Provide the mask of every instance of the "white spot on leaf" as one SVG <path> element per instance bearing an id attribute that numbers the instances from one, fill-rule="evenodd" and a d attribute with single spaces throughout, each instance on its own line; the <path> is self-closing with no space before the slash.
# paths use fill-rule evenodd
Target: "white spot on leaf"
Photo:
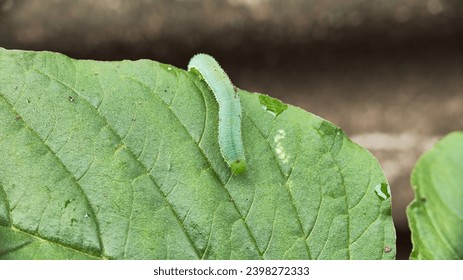
<path id="1" fill-rule="evenodd" d="M 274 137 L 275 148 L 275 152 L 277 156 L 277 157 L 282 163 L 287 164 L 289 161 L 290 156 L 286 154 L 282 141 L 285 137 L 286 136 L 286 132 L 282 129 L 279 129 Z"/>

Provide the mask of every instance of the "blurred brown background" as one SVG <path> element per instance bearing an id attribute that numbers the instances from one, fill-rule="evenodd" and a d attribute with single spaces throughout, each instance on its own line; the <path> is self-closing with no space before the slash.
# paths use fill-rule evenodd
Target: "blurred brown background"
<path id="1" fill-rule="evenodd" d="M 411 169 L 419 156 L 442 136 L 454 130 L 463 130 L 463 0 L 457 0 L 234 0 L 142 0 L 138 1 L 100 0 L 0 0 L 0 46 L 11 49 L 46 50 L 61 52 L 75 58 L 110 60 L 147 58 L 185 68 L 190 57 L 197 52 L 206 52 L 216 57 L 238 87 L 251 91 L 263 92 L 314 113 L 338 125 L 355 141 L 370 150 L 379 160 L 391 184 L 393 199 L 393 214 L 398 236 L 398 259 L 408 259 L 411 245 L 405 210 L 412 197 L 409 179 Z"/>

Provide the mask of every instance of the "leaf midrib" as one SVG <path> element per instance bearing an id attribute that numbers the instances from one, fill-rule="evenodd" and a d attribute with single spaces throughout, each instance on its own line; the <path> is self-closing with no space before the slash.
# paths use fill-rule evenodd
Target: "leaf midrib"
<path id="1" fill-rule="evenodd" d="M 162 195 L 165 202 L 169 207 L 174 216 L 195 252 L 198 259 L 202 255 L 198 250 L 195 245 L 179 216 L 167 199 L 166 195 L 162 191 L 150 172 L 148 172 L 148 168 L 136 157 L 130 147 L 126 145 L 122 138 L 106 118 L 100 113 L 98 109 L 90 103 L 87 99 L 82 96 L 74 89 L 70 85 L 51 75 L 43 72 L 38 69 L 34 68 L 35 71 L 51 80 L 58 82 L 73 92 L 92 108 L 95 110 L 98 115 L 106 124 L 110 130 L 117 138 L 120 143 L 125 145 L 130 155 L 144 170 L 153 184 Z M 167 104 L 160 98 L 158 93 L 150 90 L 148 86 L 134 77 L 129 77 L 137 82 L 151 92 L 153 92 L 158 99 L 168 108 L 194 143 L 198 144 L 193 137 L 188 131 L 170 106 Z M 260 257 L 263 256 L 258 247 L 257 242 L 247 222 L 246 222 L 233 199 L 230 199 L 233 203 L 236 212 L 238 213 L 246 228 Z M 213 171 L 214 175 L 219 182 L 221 182 L 220 178 L 202 149 L 197 144 L 197 147 Z M 223 184 L 228 196 L 232 198 L 226 186 L 232 177 L 230 176 L 227 183 Z M 43 144 L 56 156 L 48 145 L 44 143 Z M 100 234 L 97 235 L 101 243 L 101 247 L 103 248 Z M 38 135 L 33 129 L 28 126 L 29 129 Z M 72 175 L 70 171 L 66 167 L 66 171 Z M 93 207 L 90 207 L 90 203 L 88 203 L 89 207 L 93 211 Z M 45 141 L 39 136 L 38 136 L 41 141 Z M 65 166 L 60 159 L 61 164 L 65 167 Z M 84 195 L 87 201 L 89 199 Z M 74 176 L 71 177 L 75 180 Z M 98 225 L 97 221 L 94 222 Z"/>
<path id="2" fill-rule="evenodd" d="M 95 223 L 98 239 L 99 247 L 99 251 L 103 254 L 101 254 L 100 258 L 104 256 L 103 251 L 104 253 L 103 241 L 102 243 L 101 237 L 98 220 L 97 222 L 96 217 L 93 207 L 92 208 L 90 203 L 78 180 L 74 175 L 51 148 L 34 129 L 32 129 L 26 121 L 22 118 L 25 127 L 36 137 L 41 140 L 41 142 L 47 149 L 70 177 L 76 185 L 83 196 L 86 204 L 87 204 L 90 211 L 90 215 Z M 8 209 L 10 216 L 10 228 L 15 229 L 15 228 L 19 231 L 27 233 L 32 236 L 36 236 L 36 238 L 43 240 L 49 240 L 54 243 L 67 248 L 87 254 L 90 254 L 87 252 L 73 247 L 68 244 L 64 244 L 58 243 L 46 238 L 41 236 L 37 233 L 30 233 L 21 229 L 14 227 L 12 218 L 11 217 L 10 208 L 8 205 Z M 15 108 L 7 99 L 2 96 L 6 103 L 16 115 L 21 116 L 15 109 Z M 3 186 L 2 188 L 4 193 Z"/>
<path id="3" fill-rule="evenodd" d="M 236 202 L 232 199 L 231 195 L 226 187 L 230 181 L 233 177 L 233 175 L 230 175 L 227 181 L 224 183 L 217 172 L 214 168 L 210 160 L 206 155 L 204 150 L 200 147 L 199 143 L 195 141 L 194 137 L 193 137 L 169 104 L 165 103 L 156 91 L 151 91 L 149 87 L 145 84 L 139 80 L 134 77 L 126 76 L 145 88 L 148 91 L 154 93 L 158 100 L 167 107 L 187 134 L 196 145 L 202 156 L 207 162 L 209 166 L 213 172 L 214 176 L 223 186 L 226 192 L 236 211 L 240 217 L 244 224 L 249 234 L 258 253 L 262 259 L 263 255 L 258 246 L 256 239 L 244 217 L 237 207 Z M 186 230 L 181 222 L 180 217 L 176 215 L 180 224 L 183 228 L 186 234 L 188 235 Z M 173 209 L 169 203 L 166 196 L 158 186 L 160 191 L 166 199 L 166 203 Z M 202 260 L 207 251 L 207 246 L 201 257 Z M 137 159 L 137 160 L 146 170 L 146 167 Z M 132 151 L 128 148 L 132 155 Z M 153 175 L 149 174 L 150 178 Z M 204 94 L 202 90 L 201 89 L 201 93 Z M 106 122 L 107 120 L 102 116 Z M 198 258 L 200 255 L 198 251 Z M 198 90 L 200 89 L 195 85 Z M 176 96 L 172 99 L 174 100 Z M 194 249 L 197 251 L 197 248 Z M 212 224 L 211 229 L 212 231 Z"/>

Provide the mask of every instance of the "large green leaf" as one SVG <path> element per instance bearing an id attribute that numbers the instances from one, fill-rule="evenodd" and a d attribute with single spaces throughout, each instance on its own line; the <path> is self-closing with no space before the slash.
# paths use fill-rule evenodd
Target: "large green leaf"
<path id="1" fill-rule="evenodd" d="M 463 132 L 454 132 L 445 137 L 419 159 L 413 171 L 411 180 L 415 193 L 415 198 L 408 208 L 407 213 L 412 233 L 413 250 L 411 255 L 411 259 L 463 259 Z"/>
<path id="2" fill-rule="evenodd" d="M 387 182 L 375 158 L 365 150 L 350 141 L 341 130 L 325 120 L 299 109 L 240 90 L 243 110 L 243 134 L 248 172 L 234 177 L 220 154 L 217 138 L 217 104 L 207 86 L 195 75 L 174 67 L 147 60 L 110 62 L 75 60 L 56 53 L 0 50 L 0 257 L 6 259 L 104 258 L 115 259 L 392 259 L 395 255 L 395 232 L 392 224 L 389 192 Z"/>

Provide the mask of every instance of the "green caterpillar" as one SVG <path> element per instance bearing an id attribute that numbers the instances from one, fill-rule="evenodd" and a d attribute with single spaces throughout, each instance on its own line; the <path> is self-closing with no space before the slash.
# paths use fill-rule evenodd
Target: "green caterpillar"
<path id="1" fill-rule="evenodd" d="M 247 170 L 241 131 L 241 106 L 238 94 L 235 89 L 228 76 L 218 63 L 212 56 L 205 54 L 198 54 L 192 57 L 188 65 L 188 71 L 198 73 L 207 84 L 213 93 L 219 106 L 218 139 L 220 149 L 222 156 L 230 167 L 233 174 L 240 174 Z"/>

